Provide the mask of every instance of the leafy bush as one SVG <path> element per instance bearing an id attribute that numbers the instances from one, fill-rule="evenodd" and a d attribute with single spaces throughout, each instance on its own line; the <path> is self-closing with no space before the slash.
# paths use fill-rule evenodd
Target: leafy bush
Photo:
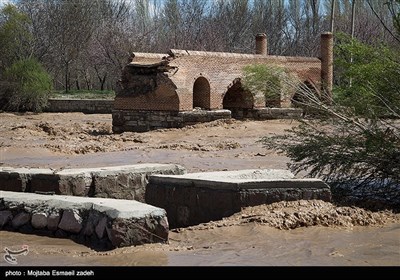
<path id="1" fill-rule="evenodd" d="M 342 198 L 345 192 L 347 197 L 355 197 L 355 192 L 359 197 L 356 201 L 367 207 L 365 201 L 380 199 L 384 201 L 384 205 L 400 209 L 400 109 L 387 106 L 386 108 L 396 119 L 384 119 L 376 117 L 361 117 L 351 108 L 340 106 L 336 104 L 328 105 L 324 103 L 305 87 L 301 87 L 303 99 L 311 107 L 319 110 L 325 118 L 302 120 L 300 125 L 289 130 L 283 135 L 265 137 L 260 140 L 266 148 L 276 150 L 287 155 L 291 160 L 288 167 L 296 174 L 304 172 L 310 177 L 318 177 L 330 183 L 333 188 L 332 192 L 337 200 L 339 191 Z"/>
<path id="2" fill-rule="evenodd" d="M 355 113 L 366 116 L 376 115 L 381 116 L 393 114 L 388 109 L 388 104 L 393 108 L 398 108 L 400 104 L 400 68 L 399 51 L 383 46 L 375 47 L 364 44 L 344 34 L 338 34 L 335 50 L 335 73 L 337 86 L 334 91 L 334 97 L 337 102 L 342 105 L 354 108 Z"/>
<path id="3" fill-rule="evenodd" d="M 266 148 L 276 150 L 287 155 L 291 160 L 288 167 L 295 173 L 305 172 L 309 177 L 318 177 L 330 183 L 336 199 L 339 190 L 342 196 L 345 192 L 347 197 L 361 196 L 359 202 L 363 203 L 377 199 L 382 199 L 387 206 L 400 209 L 400 82 L 400 75 L 399 56 L 395 56 L 397 51 L 383 46 L 373 47 L 365 45 L 355 40 L 351 40 L 348 36 L 341 35 L 338 40 L 339 46 L 336 47 L 336 80 L 337 84 L 334 89 L 334 100 L 330 103 L 325 103 L 305 85 L 295 85 L 290 81 L 282 80 L 281 82 L 293 87 L 301 96 L 301 103 L 320 112 L 319 119 L 302 120 L 300 125 L 289 130 L 283 135 L 265 137 L 260 140 Z M 381 118 L 389 114 L 393 118 Z"/>
<path id="4" fill-rule="evenodd" d="M 18 60 L 24 58 L 32 52 L 32 35 L 30 29 L 30 21 L 28 15 L 21 12 L 13 4 L 6 4 L 0 11 L 0 51 L 1 55 L 0 64 L 0 77 L 2 76 L 2 72 L 13 63 Z"/>
<path id="5" fill-rule="evenodd" d="M 33 111 L 37 112 L 42 110 L 47 104 L 49 94 L 52 88 L 52 83 L 51 78 L 42 66 L 36 59 L 29 58 L 27 59 L 19 60 L 6 69 L 3 78 L 2 97 L 6 100 L 5 109 L 16 111 Z"/>
<path id="6" fill-rule="evenodd" d="M 286 72 L 284 68 L 277 65 L 269 64 L 271 65 L 259 64 L 254 65 L 248 65 L 243 68 L 244 73 L 243 82 L 243 86 L 247 89 L 254 94 L 257 92 L 264 94 L 266 101 L 266 106 L 279 106 L 281 99 L 285 98 L 284 94 L 290 95 L 291 84 L 288 88 L 288 82 L 290 81 L 293 83 L 297 84 L 297 79 L 293 76 Z"/>

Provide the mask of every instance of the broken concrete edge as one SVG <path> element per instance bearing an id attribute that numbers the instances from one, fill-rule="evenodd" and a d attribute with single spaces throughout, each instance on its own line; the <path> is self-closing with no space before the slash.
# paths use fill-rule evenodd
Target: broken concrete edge
<path id="1" fill-rule="evenodd" d="M 293 174 L 290 171 L 281 169 L 248 169 L 250 170 L 227 171 L 196 173 L 189 173 L 181 175 L 150 175 L 149 182 L 153 184 L 166 184 L 173 185 L 177 187 L 199 187 L 213 189 L 229 190 L 252 189 L 285 188 L 304 188 L 329 189 L 329 186 L 320 179 L 295 179 Z"/>
<path id="2" fill-rule="evenodd" d="M 198 179 L 210 180 L 221 181 L 225 181 L 223 182 L 239 179 L 248 180 L 246 181 L 257 179 L 290 179 L 294 178 L 294 174 L 288 170 L 284 169 L 241 169 L 243 170 L 221 171 L 202 172 L 194 173 L 188 173 L 180 175 L 172 175 L 160 176 L 163 177 L 179 178 Z"/>
<path id="3" fill-rule="evenodd" d="M 174 187 L 197 187 L 213 189 L 233 190 L 250 189 L 258 189 L 281 188 L 300 188 L 331 189 L 326 183 L 319 179 L 265 179 L 267 180 L 259 179 L 251 181 L 247 181 L 243 179 L 239 179 L 233 180 L 229 182 L 223 181 L 199 179 L 179 178 L 171 178 L 166 175 L 164 178 L 158 175 L 151 175 L 149 182 L 153 184 L 165 184 L 174 185 Z"/>
<path id="4" fill-rule="evenodd" d="M 16 167 L 0 167 L 0 172 L 9 173 L 15 173 L 31 175 L 35 175 L 39 174 L 44 175 L 64 175 L 91 174 L 104 174 L 107 172 L 137 171 L 144 171 L 142 170 L 151 171 L 156 169 L 169 168 L 172 166 L 182 170 L 183 173 L 187 173 L 184 167 L 174 164 L 145 163 L 145 164 L 126 165 L 118 166 L 97 167 L 91 168 L 76 168 L 64 169 L 56 170 L 48 168 L 38 168 Z"/>
<path id="5" fill-rule="evenodd" d="M 138 164 L 136 165 L 129 165 L 93 168 L 79 168 L 58 170 L 54 170 L 46 168 L 24 168 L 0 167 L 0 190 L 28 192 L 53 193 L 65 195 L 86 196 L 132 199 L 138 200 L 144 202 L 145 185 L 147 184 L 147 177 L 152 174 L 185 174 L 187 170 L 183 167 L 175 164 Z"/>
<path id="6" fill-rule="evenodd" d="M 95 249 L 114 249 L 112 248 L 152 243 L 168 242 L 169 226 L 165 211 L 166 210 L 132 200 L 121 200 L 101 198 L 93 198 L 52 195 L 54 196 L 27 193 L 0 191 L 0 226 L 1 230 L 17 231 L 25 233 L 34 233 L 56 237 L 68 237 L 79 243 L 85 244 Z"/>

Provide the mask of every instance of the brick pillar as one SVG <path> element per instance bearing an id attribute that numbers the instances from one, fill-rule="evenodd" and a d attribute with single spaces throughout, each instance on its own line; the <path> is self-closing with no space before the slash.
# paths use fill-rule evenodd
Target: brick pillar
<path id="1" fill-rule="evenodd" d="M 259 54 L 264 56 L 268 55 L 267 46 L 267 37 L 265 33 L 260 33 L 256 35 L 256 54 Z"/>
<path id="2" fill-rule="evenodd" d="M 321 78 L 322 86 L 330 98 L 332 96 L 333 78 L 333 35 L 331 32 L 321 33 Z"/>

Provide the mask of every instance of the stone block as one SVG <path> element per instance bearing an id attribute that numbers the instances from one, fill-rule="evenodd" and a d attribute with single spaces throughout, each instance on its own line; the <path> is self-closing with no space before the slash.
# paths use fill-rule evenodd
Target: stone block
<path id="1" fill-rule="evenodd" d="M 73 210 L 67 209 L 69 210 L 64 210 L 62 216 L 61 220 L 58 226 L 61 229 L 68 232 L 75 233 L 79 233 L 81 230 L 83 225 L 82 224 L 82 218 L 78 210 Z"/>
<path id="2" fill-rule="evenodd" d="M 58 229 L 58 226 L 61 218 L 59 213 L 53 213 L 49 215 L 48 214 L 47 221 L 47 227 L 50 231 L 54 231 Z"/>
<path id="3" fill-rule="evenodd" d="M 141 164 L 143 165 L 138 165 L 103 168 L 92 172 L 94 188 L 94 197 L 102 197 L 122 199 L 132 199 L 144 202 L 144 195 L 147 182 L 147 177 L 152 174 L 183 174 L 186 172 L 184 168 L 180 166 L 171 164 Z"/>
<path id="4" fill-rule="evenodd" d="M 103 217 L 98 223 L 95 228 L 95 232 L 98 238 L 101 239 L 103 238 L 106 231 L 107 223 L 107 218 L 105 217 Z"/>
<path id="5" fill-rule="evenodd" d="M 12 220 L 12 224 L 13 228 L 17 229 L 26 224 L 30 221 L 31 215 L 29 213 L 23 212 L 19 212 Z"/>
<path id="6" fill-rule="evenodd" d="M 13 217 L 11 211 L 7 210 L 2 210 L 4 211 L 0 211 L 0 228 L 4 227 L 8 222 L 12 220 Z"/>
<path id="7" fill-rule="evenodd" d="M 92 176 L 90 171 L 82 169 L 67 169 L 56 173 L 59 179 L 58 185 L 59 193 L 65 195 L 86 196 L 88 195 L 90 188 L 92 184 Z"/>
<path id="8" fill-rule="evenodd" d="M 38 229 L 42 229 L 47 227 L 47 213 L 33 213 L 31 219 L 31 224 L 33 228 Z"/>

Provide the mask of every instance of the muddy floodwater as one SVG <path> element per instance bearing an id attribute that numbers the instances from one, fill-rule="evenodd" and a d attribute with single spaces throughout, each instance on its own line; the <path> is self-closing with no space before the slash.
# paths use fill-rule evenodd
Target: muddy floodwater
<path id="1" fill-rule="evenodd" d="M 97 252 L 70 240 L 0 231 L 0 266 L 9 265 L 4 261 L 5 248 L 20 250 L 23 245 L 28 245 L 29 254 L 17 256 L 17 265 L 30 266 L 80 266 L 148 266 L 235 266 L 239 265 L 250 266 L 314 266 L 318 265 L 361 266 L 400 266 L 400 217 L 386 213 L 380 214 L 365 212 L 355 208 L 345 210 L 323 204 L 320 212 L 315 206 L 306 205 L 304 209 L 296 208 L 292 211 L 286 206 L 268 210 L 260 208 L 258 222 L 238 223 L 234 220 L 203 227 L 197 227 L 171 232 L 169 244 L 150 244 L 141 246 L 120 248 L 105 252 Z M 76 167 L 92 167 L 148 163 L 171 163 L 183 165 L 189 172 L 269 168 L 287 168 L 288 158 L 265 149 L 258 140 L 267 135 L 279 134 L 299 123 L 290 120 L 245 121 L 228 120 L 196 125 L 180 129 L 161 130 L 142 133 L 126 133 L 114 135 L 111 130 L 111 115 L 71 113 L 21 114 L 0 113 L 0 166 L 47 167 L 56 169 Z M 319 217 L 321 225 L 286 229 L 288 220 L 289 216 L 292 225 L 298 222 L 294 217 L 306 219 L 310 224 L 314 224 L 314 217 Z M 252 217 L 252 212 L 246 217 Z"/>
<path id="2" fill-rule="evenodd" d="M 400 266 L 400 223 L 391 224 L 380 227 L 329 228 L 320 226 L 290 230 L 279 230 L 263 225 L 252 223 L 244 225 L 216 228 L 209 230 L 187 230 L 177 233 L 171 232 L 169 244 L 154 244 L 116 249 L 108 252 L 96 252 L 67 239 L 56 239 L 45 237 L 6 232 L 0 232 L 1 246 L 18 248 L 25 244 L 29 246 L 29 253 L 18 257 L 18 264 L 26 266 L 56 265 L 91 266 L 236 266 L 331 266 Z M 0 264 L 7 265 L 1 257 Z"/>

